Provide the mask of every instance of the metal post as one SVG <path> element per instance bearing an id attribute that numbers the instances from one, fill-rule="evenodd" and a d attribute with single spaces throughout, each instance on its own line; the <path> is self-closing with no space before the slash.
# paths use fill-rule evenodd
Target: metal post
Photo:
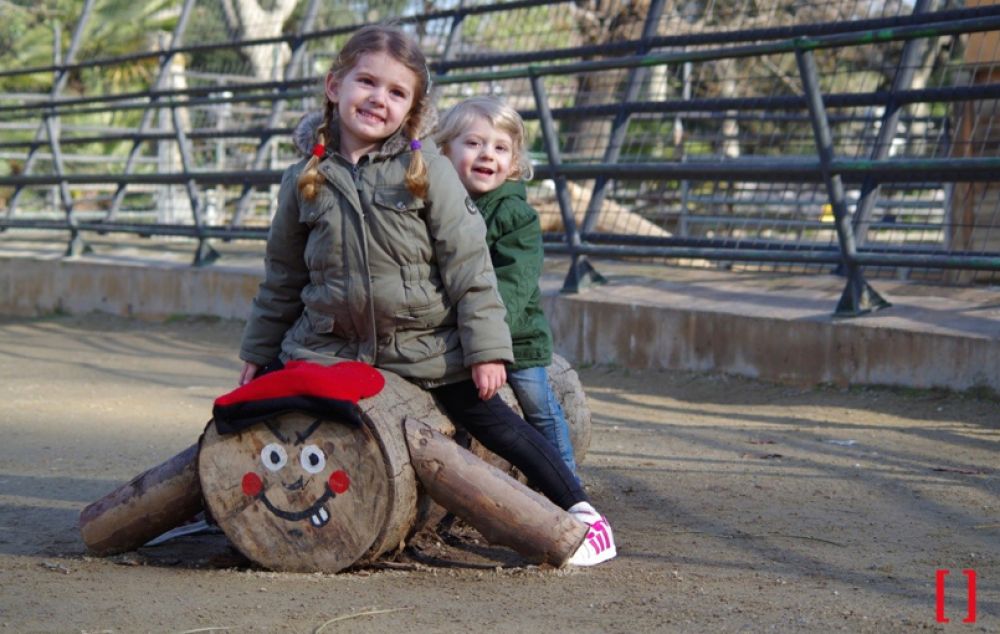
<path id="1" fill-rule="evenodd" d="M 636 101 L 643 83 L 649 72 L 647 66 L 636 66 L 629 70 L 625 91 L 620 100 L 621 106 L 612 123 L 612 129 L 602 162 L 606 164 L 617 163 L 627 131 L 630 115 L 626 108 L 628 104 Z M 593 191 L 583 221 L 583 234 L 592 231 L 597 220 L 606 195 L 606 188 L 610 179 L 600 175 L 595 180 Z M 642 45 L 636 54 L 645 55 L 651 48 L 644 42 L 656 36 L 659 22 L 665 4 L 664 0 L 653 0 L 648 11 L 641 35 Z"/>
<path id="2" fill-rule="evenodd" d="M 530 78 L 548 159 L 553 171 L 557 198 L 564 226 L 566 241 L 571 259 L 570 269 L 564 281 L 562 292 L 571 293 L 579 292 L 581 284 L 594 283 L 605 283 L 606 279 L 598 273 L 585 257 L 579 253 L 580 242 L 580 234 L 576 225 L 565 177 L 560 171 L 561 161 L 558 141 L 547 99 L 542 77 L 532 72 Z"/>
<path id="3" fill-rule="evenodd" d="M 690 212 L 690 203 L 691 187 L 690 180 L 685 178 L 681 182 L 681 194 L 677 234 L 686 238 L 690 233 L 688 219 Z M 678 114 L 675 118 L 675 140 L 679 138 L 679 142 L 675 142 L 675 147 L 679 147 L 681 152 L 679 159 L 682 163 L 687 162 L 686 142 L 682 116 Z M 690 101 L 692 94 L 692 62 L 684 62 L 682 69 L 683 82 L 682 97 L 683 101 Z"/>
<path id="4" fill-rule="evenodd" d="M 838 316 L 856 316 L 890 306 L 864 279 L 861 268 L 856 259 L 857 251 L 847 212 L 843 185 L 840 174 L 832 172 L 831 166 L 834 156 L 832 135 L 819 87 L 818 73 L 812 51 L 799 48 L 795 53 L 811 118 L 822 177 L 826 185 L 830 203 L 834 213 L 836 230 L 838 237 L 843 268 L 847 277 L 847 284 L 834 313 Z"/>
<path id="5" fill-rule="evenodd" d="M 454 44 L 460 33 L 466 14 L 462 12 L 466 4 L 466 0 L 460 0 L 456 9 L 459 13 L 453 16 L 448 35 L 446 39 L 444 48 L 442 52 L 441 61 L 446 62 L 454 58 Z M 432 88 L 431 99 L 431 103 L 436 105 L 438 99 L 440 95 L 441 89 L 441 85 L 436 85 Z M 440 74 L 446 73 L 446 70 Z"/>
<path id="6" fill-rule="evenodd" d="M 914 75 L 914 68 L 923 55 L 927 45 L 926 38 L 906 40 L 890 93 L 890 100 L 885 109 L 871 156 L 872 160 L 880 160 L 888 158 L 900 116 L 900 107 L 892 98 L 897 92 L 909 89 Z M 878 199 L 880 186 L 874 177 L 869 176 L 863 182 L 854 215 L 854 236 L 857 246 L 863 247 L 867 241 L 871 215 Z M 927 11 L 932 0 L 918 0 L 915 5 L 912 14 L 917 15 Z"/>
<path id="7" fill-rule="evenodd" d="M 66 181 L 62 178 L 65 173 L 65 166 L 59 142 L 60 124 L 58 115 L 44 114 L 43 123 L 46 129 L 55 175 L 59 179 L 57 189 L 62 207 L 66 217 L 66 223 L 70 233 L 67 248 L 64 255 L 68 257 L 77 256 L 91 250 L 83 241 L 80 235 L 74 212 L 73 198 Z M 58 66 L 62 63 L 61 58 L 61 31 L 57 22 L 55 27 L 54 48 L 54 65 Z"/>
<path id="8" fill-rule="evenodd" d="M 168 45 L 168 49 L 160 59 L 160 68 L 153 84 L 153 90 L 158 91 L 162 89 L 163 83 L 168 76 L 174 54 L 173 50 L 181 45 L 185 30 L 196 0 L 185 0 L 178 20 Z M 154 96 L 143 110 L 137 133 L 141 135 L 147 132 L 154 116 L 156 111 L 156 102 L 158 97 Z M 123 182 L 117 186 L 108 214 L 104 217 L 106 221 L 113 221 L 117 215 L 125 195 L 126 183 Z M 134 140 L 123 169 L 123 174 L 131 174 L 140 151 L 142 141 Z"/>
<path id="9" fill-rule="evenodd" d="M 178 111 L 179 107 L 173 106 L 170 109 L 175 136 L 182 162 L 182 171 L 186 178 L 185 185 L 190 202 L 195 232 L 198 242 L 193 262 L 193 266 L 201 266 L 215 261 L 220 255 L 211 246 L 206 235 L 203 214 L 203 205 L 196 181 L 191 176 L 193 163 L 187 138 L 184 132 Z"/>
<path id="10" fill-rule="evenodd" d="M 82 8 L 80 16 L 75 26 L 70 44 L 64 56 L 57 52 L 56 65 L 73 63 L 82 40 L 84 29 L 90 17 L 95 0 L 87 0 Z M 56 76 L 49 96 L 50 102 L 54 101 L 64 89 L 69 77 L 69 73 L 64 67 L 56 71 Z M 43 121 L 36 130 L 35 141 L 40 141 L 44 133 L 49 136 L 50 146 L 52 143 L 52 139 L 49 120 L 50 115 L 47 110 L 43 114 Z M 40 145 L 32 145 L 27 155 L 22 173 L 26 175 L 30 174 L 38 157 L 37 152 Z M 10 199 L 7 214 L 8 219 L 12 216 L 23 191 L 23 186 L 17 186 Z M 56 46 L 58 47 L 60 37 L 56 37 Z"/>
<path id="11" fill-rule="evenodd" d="M 235 227 L 241 224 L 249 209 L 254 189 L 251 184 L 247 183 L 243 185 L 230 226 Z M 306 48 L 306 41 L 300 38 L 295 40 L 291 57 L 284 70 L 283 77 L 286 81 L 295 77 L 300 67 Z M 269 132 L 262 136 L 256 150 L 251 169 L 258 170 L 263 169 L 269 158 L 274 137 Z M 267 130 L 271 130 L 277 125 L 287 106 L 287 102 L 281 95 L 282 89 L 280 89 L 272 102 L 270 114 L 265 125 Z M 318 12 L 319 0 L 311 0 L 295 34 L 300 36 L 312 29 Z"/>

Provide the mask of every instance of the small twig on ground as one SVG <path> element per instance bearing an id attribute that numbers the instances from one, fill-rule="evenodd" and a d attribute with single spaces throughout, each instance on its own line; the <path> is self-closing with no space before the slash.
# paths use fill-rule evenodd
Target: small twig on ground
<path id="1" fill-rule="evenodd" d="M 428 570 L 430 567 L 420 563 L 413 563 L 386 561 L 382 561 L 369 564 L 366 566 L 373 569 L 401 570 L 406 571 L 419 571 Z"/>
<path id="2" fill-rule="evenodd" d="M 212 626 L 208 627 L 186 630 L 177 634 L 194 634 L 204 632 L 218 631 L 222 631 L 232 629 L 228 626 Z"/>
<path id="3" fill-rule="evenodd" d="M 846 544 L 841 543 L 830 540 L 809 536 L 777 533 L 769 533 L 762 536 L 753 535 L 753 537 L 766 537 L 770 536 L 775 537 L 781 537 L 814 541 L 834 545 L 840 547 L 846 547 Z"/>
<path id="4" fill-rule="evenodd" d="M 976 529 L 999 528 L 1000 528 L 1000 523 L 996 523 L 992 524 L 988 524 L 974 525 L 973 528 Z"/>
<path id="5" fill-rule="evenodd" d="M 313 630 L 313 634 L 319 634 L 326 626 L 336 622 L 342 621 L 363 616 L 382 614 L 395 612 L 405 610 L 411 608 L 394 608 L 396 609 L 376 610 L 372 610 L 336 617 L 325 622 Z"/>

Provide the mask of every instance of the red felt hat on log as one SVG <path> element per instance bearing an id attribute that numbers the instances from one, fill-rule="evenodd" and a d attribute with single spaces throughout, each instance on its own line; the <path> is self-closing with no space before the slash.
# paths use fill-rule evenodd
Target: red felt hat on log
<path id="1" fill-rule="evenodd" d="M 378 394 L 385 385 L 384 377 L 370 365 L 355 361 L 346 361 L 330 366 L 304 361 L 290 361 L 281 369 L 263 375 L 215 400 L 213 408 L 213 415 L 219 434 L 234 433 L 279 414 L 290 411 L 304 411 L 320 417 L 352 421 L 360 424 L 361 420 L 357 404 L 360 399 Z"/>

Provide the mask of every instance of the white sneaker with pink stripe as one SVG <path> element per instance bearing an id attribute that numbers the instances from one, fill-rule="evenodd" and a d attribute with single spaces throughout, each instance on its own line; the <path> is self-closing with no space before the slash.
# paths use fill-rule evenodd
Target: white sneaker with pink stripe
<path id="1" fill-rule="evenodd" d="M 614 558 L 617 553 L 611 528 L 606 518 L 598 513 L 589 503 L 581 502 L 568 509 L 579 520 L 589 524 L 589 530 L 583 542 L 576 552 L 570 558 L 567 563 L 571 565 L 584 566 L 592 566 Z"/>

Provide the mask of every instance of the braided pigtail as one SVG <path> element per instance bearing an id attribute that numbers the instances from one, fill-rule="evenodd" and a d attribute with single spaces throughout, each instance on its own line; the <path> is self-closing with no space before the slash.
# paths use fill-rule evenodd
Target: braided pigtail
<path id="1" fill-rule="evenodd" d="M 429 183 L 427 166 L 421 151 L 421 141 L 417 137 L 417 133 L 421 128 L 424 108 L 420 107 L 411 116 L 407 126 L 407 135 L 412 139 L 410 143 L 411 157 L 405 176 L 405 183 L 409 192 L 419 198 L 427 198 Z M 423 94 L 422 100 L 428 98 Z"/>
<path id="2" fill-rule="evenodd" d="M 325 153 L 329 127 L 333 115 L 334 104 L 327 98 L 323 118 L 316 134 L 316 142 L 309 159 L 298 180 L 298 186 L 301 194 L 308 201 L 313 201 L 318 193 L 324 179 L 317 168 Z"/>

